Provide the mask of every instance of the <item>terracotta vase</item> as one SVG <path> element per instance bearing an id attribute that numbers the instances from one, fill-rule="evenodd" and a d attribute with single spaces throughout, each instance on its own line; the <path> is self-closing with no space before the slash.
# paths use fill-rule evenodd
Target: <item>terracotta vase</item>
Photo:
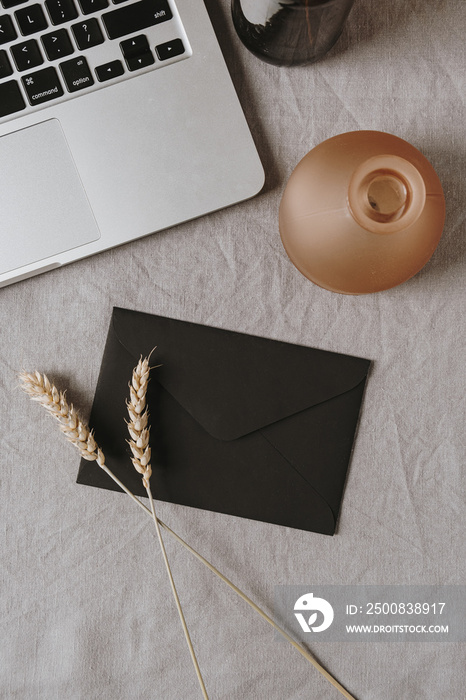
<path id="1" fill-rule="evenodd" d="M 300 161 L 290 177 L 281 200 L 279 214 L 279 229 L 286 252 L 299 271 L 317 285 L 332 291 L 347 294 L 365 294 L 385 290 L 400 284 L 415 275 L 430 259 L 440 240 L 445 218 L 445 202 L 441 183 L 431 164 L 414 146 L 393 135 L 376 131 L 356 131 L 338 135 L 323 142 L 313 149 Z"/>

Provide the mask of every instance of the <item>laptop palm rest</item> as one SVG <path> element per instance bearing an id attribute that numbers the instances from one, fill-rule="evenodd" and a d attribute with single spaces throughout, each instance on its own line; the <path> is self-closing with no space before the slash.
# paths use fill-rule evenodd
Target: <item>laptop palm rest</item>
<path id="1" fill-rule="evenodd" d="M 39 124 L 11 133 L 0 138 L 0 170 L 2 183 L 0 189 L 0 218 L 2 233 L 0 240 L 0 274 L 46 259 L 98 239 L 100 233 L 61 126 L 57 119 L 51 119 Z"/>

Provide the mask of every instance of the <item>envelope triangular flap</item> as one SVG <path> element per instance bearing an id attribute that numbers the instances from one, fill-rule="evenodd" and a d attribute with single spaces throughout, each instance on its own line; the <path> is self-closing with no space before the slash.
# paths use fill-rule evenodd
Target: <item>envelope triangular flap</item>
<path id="1" fill-rule="evenodd" d="M 120 342 L 133 356 L 136 363 L 140 356 L 147 356 L 156 345 L 152 358 L 152 365 L 160 365 L 152 375 L 152 380 L 160 383 L 206 431 L 219 440 L 232 440 L 346 392 L 358 385 L 366 376 L 370 364 L 368 360 L 221 329 L 120 308 L 113 308 L 113 328 Z"/>

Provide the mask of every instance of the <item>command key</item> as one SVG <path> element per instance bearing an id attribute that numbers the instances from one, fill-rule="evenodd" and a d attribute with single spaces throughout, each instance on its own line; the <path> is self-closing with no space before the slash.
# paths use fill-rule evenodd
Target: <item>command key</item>
<path id="1" fill-rule="evenodd" d="M 26 91 L 30 105 L 37 105 L 59 97 L 64 94 L 57 72 L 52 66 L 39 71 L 22 76 L 22 81 Z"/>

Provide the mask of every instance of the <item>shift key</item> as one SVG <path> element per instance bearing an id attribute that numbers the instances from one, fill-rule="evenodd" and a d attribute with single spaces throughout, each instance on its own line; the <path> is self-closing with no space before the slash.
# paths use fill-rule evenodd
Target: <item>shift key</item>
<path id="1" fill-rule="evenodd" d="M 52 66 L 42 70 L 23 76 L 22 81 L 26 91 L 30 104 L 34 106 L 62 96 L 64 93 L 56 70 Z"/>
<path id="2" fill-rule="evenodd" d="M 100 17 L 103 21 L 108 35 L 110 39 L 114 39 L 137 32 L 160 23 L 171 19 L 173 15 L 166 0 L 141 0 L 139 2 L 105 13 Z"/>

